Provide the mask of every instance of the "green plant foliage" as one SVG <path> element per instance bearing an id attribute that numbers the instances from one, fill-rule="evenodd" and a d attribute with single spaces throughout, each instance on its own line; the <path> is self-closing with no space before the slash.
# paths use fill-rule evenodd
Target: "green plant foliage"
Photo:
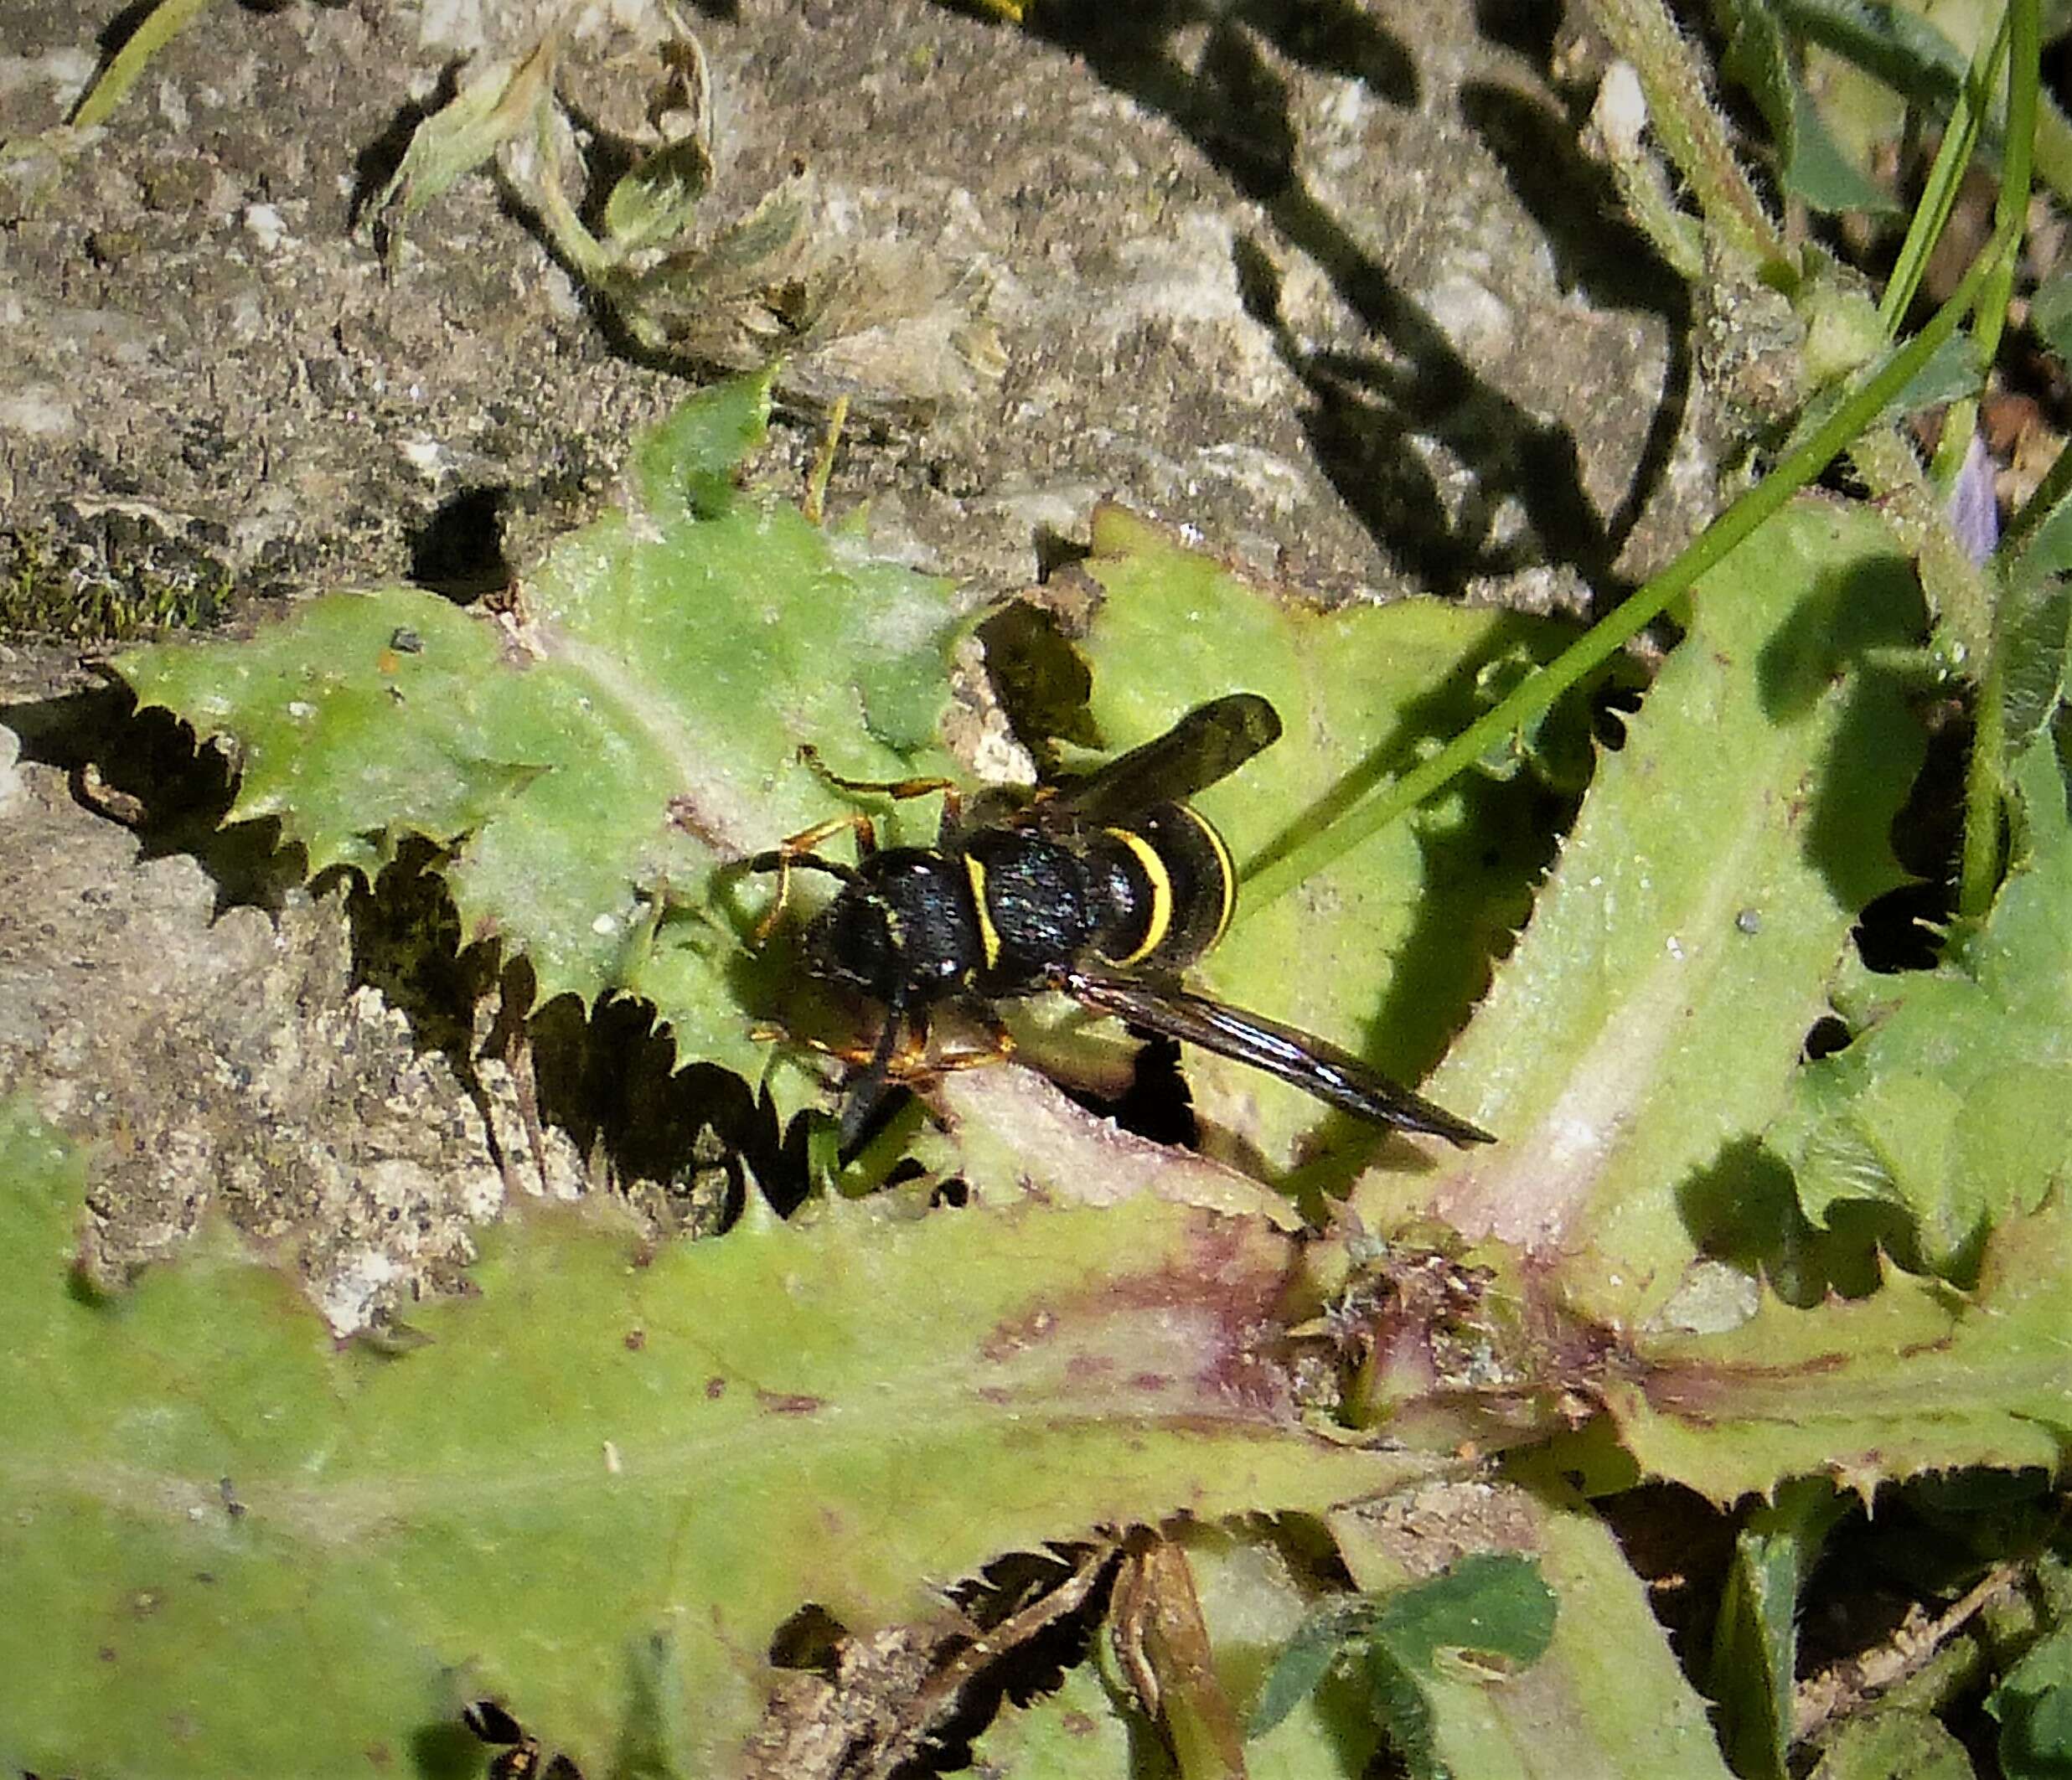
<path id="1" fill-rule="evenodd" d="M 1257 1695 L 1278 1664 L 1286 1641 L 1298 1635 L 1313 1615 L 1314 1587 L 1279 1543 L 1262 1536 L 1253 1525 L 1230 1530 L 1188 1529 L 1182 1535 L 1204 1620 L 1211 1637 L 1217 1674 L 1229 1700 L 1239 1704 Z M 1371 1772 L 1380 1745 L 1379 1732 L 1355 1676 L 1340 1674 L 1316 1686 L 1268 1733 L 1246 1731 L 1242 1755 L 1248 1780 L 1359 1780 Z"/>
<path id="2" fill-rule="evenodd" d="M 1460 1623 L 1460 1596 L 1440 1596 L 1446 1607 L 1430 1627 L 1438 1636 L 1410 1643 L 1408 1657 L 1429 1646 L 1434 1660 L 1417 1678 L 1417 1691 L 1429 1721 L 1430 1772 L 1449 1772 L 1459 1780 L 1573 1780 L 1576 1776 L 1646 1776 L 1648 1780 L 1728 1780 L 1705 1709 L 1672 1655 L 1641 1583 L 1604 1525 L 1558 1483 L 1544 1490 L 1498 1487 L 1479 1493 L 1464 1522 L 1446 1517 L 1455 1534 L 1501 1548 L 1529 1544 L 1532 1563 L 1486 1574 L 1467 1597 L 1493 1583 L 1517 1649 L 1542 1651 L 1523 1669 L 1480 1664 L 1450 1656 L 1486 1635 Z M 1331 1525 L 1356 1584 L 1372 1596 L 1401 1588 L 1406 1575 L 1378 1519 L 1351 1511 L 1333 1515 Z"/>
<path id="3" fill-rule="evenodd" d="M 1372 1711 L 1420 1780 L 1449 1772 L 1436 1753 L 1434 1712 L 1424 1689 L 1439 1678 L 1497 1679 L 1537 1663 L 1552 1643 L 1558 1604 L 1531 1560 L 1511 1554 L 1478 1553 L 1463 1558 L 1443 1574 L 1374 1602 L 1328 1602 L 1297 1629 L 1262 1689 L 1250 1722 L 1254 1736 L 1269 1733 L 1315 1689 L 1345 1645 L 1361 1646 Z"/>
<path id="4" fill-rule="evenodd" d="M 1413 1674 L 1434 1675 L 1448 1669 L 1458 1678 L 1496 1679 L 1538 1661 L 1551 1643 L 1557 1613 L 1556 1597 L 1540 1577 L 1536 1563 L 1516 1554 L 1480 1553 L 1464 1557 L 1439 1576 L 1380 1602 L 1371 1630 Z"/>
<path id="5" fill-rule="evenodd" d="M 498 1233 L 476 1274 L 479 1298 L 427 1306 L 407 1352 L 337 1351 L 286 1277 L 213 1246 L 109 1304 L 86 1301 L 67 1283 L 80 1165 L 18 1116 L 0 1135 L 0 1389 L 11 1410 L 0 1480 L 0 1569 L 10 1583 L 0 1631 L 0 1754 L 35 1771 L 210 1775 L 308 1772 L 356 1751 L 405 1752 L 478 1694 L 499 1696 L 533 1734 L 602 1772 L 607 1752 L 643 1743 L 665 1752 L 658 1775 L 732 1772 L 773 1678 L 765 1656 L 779 1623 L 809 1599 L 853 1628 L 945 1614 L 937 1590 L 1005 1550 L 1173 1514 L 1319 1509 L 1426 1468 L 1418 1460 L 1336 1447 L 1303 1430 L 1271 1360 L 1250 1345 L 1282 1288 L 1289 1245 L 1264 1228 L 1149 1200 L 1097 1210 L 1021 1207 L 902 1219 L 849 1209 L 803 1229 L 756 1220 L 726 1241 L 638 1251 L 629 1234 L 548 1217 Z"/>
<path id="6" fill-rule="evenodd" d="M 1924 1711 L 1884 1710 L 1847 1721 L 1822 1746 L 1821 1759 L 1810 1780 L 1976 1780 L 1976 1770 L 1962 1743 L 1931 1716 Z"/>
<path id="7" fill-rule="evenodd" d="M 1108 595 L 1081 650 L 1093 669 L 1092 718 L 1105 741 L 1121 746 L 1155 734 L 1194 703 L 1236 689 L 1258 692 L 1275 704 L 1287 727 L 1281 740 L 1197 801 L 1223 831 L 1242 866 L 1277 855 L 1477 715 L 1521 663 L 1549 659 L 1573 633 L 1568 625 L 1501 611 L 1466 610 L 1429 599 L 1321 611 L 1294 598 L 1261 594 L 1208 557 L 1119 508 L 1097 513 L 1089 570 Z M 1409 1081 L 1429 1068 L 1488 983 L 1490 962 L 1527 915 L 1532 880 L 1546 862 L 1550 814 L 1562 811 L 1587 746 L 1582 717 L 1573 710 L 1542 725 L 1524 773 L 1508 755 L 1358 849 L 1294 893 L 1262 905 L 1241 900 L 1231 933 L 1197 970 L 1209 992 L 1324 1036 Z M 1368 1153 L 1372 1133 L 1322 1113 L 1308 1096 L 1234 1063 L 1191 1056 L 1187 1073 L 1206 1122 L 1243 1138 L 1249 1158 L 1284 1168 L 1322 1141 Z"/>
<path id="8" fill-rule="evenodd" d="M 1004 1780 L 1134 1780 L 1139 1770 L 1133 1761 L 1131 1730 L 1092 1664 L 1085 1663 L 1068 1671 L 1060 1689 L 1025 1708 L 1007 1707 L 974 1746 L 975 1771 Z"/>
<path id="9" fill-rule="evenodd" d="M 2072 1219 L 2060 1194 L 2028 1216 L 2006 1219 L 1988 1241 L 1971 1292 L 1892 1270 L 1871 1297 L 1797 1309 L 1767 1296 L 1755 1317 L 1724 1335 L 1650 1337 L 1644 1375 L 1608 1381 L 1604 1392 L 1623 1442 L 1648 1474 L 1672 1478 L 1722 1503 L 1772 1489 L 1785 1478 L 1822 1475 L 1866 1493 L 1882 1479 L 1967 1467 L 2057 1468 L 2072 1438 L 2072 1378 L 2064 1365 L 2064 1307 L 2072 1289 Z"/>
<path id="10" fill-rule="evenodd" d="M 1167 1780 L 1205 1771 L 1176 1762 L 1135 1700 L 1108 1639 L 1104 1638 L 1054 1694 L 1023 1710 L 1005 1710 L 974 1747 L 977 1772 L 1014 1780 Z M 1255 1694 L 1289 1638 L 1303 1635 L 1313 1588 L 1292 1570 L 1281 1544 L 1249 1523 L 1229 1530 L 1191 1524 L 1172 1535 L 1186 1553 L 1203 1621 L 1210 1635 L 1216 1679 L 1230 1698 Z M 1380 1738 L 1371 1714 L 1351 1677 L 1329 1677 L 1291 1707 L 1270 1731 L 1254 1732 L 1243 1748 L 1247 1780 L 1360 1780 L 1372 1771 Z M 1371 1613 L 1369 1603 L 1351 1597 L 1345 1603 L 1356 1617 Z"/>
<path id="11" fill-rule="evenodd" d="M 1792 1691 L 1796 1675 L 1796 1618 L 1803 1583 L 1818 1557 L 1825 1538 L 1846 1509 L 1847 1499 L 1822 1479 L 1796 1480 L 1780 1488 L 1775 1500 L 1753 1511 L 1737 1539 L 1734 1564 L 1718 1612 L 1708 1672 L 1708 1691 L 1719 1705 L 1725 1721 L 1724 1745 L 1742 1780 L 1785 1780 L 1792 1734 Z"/>
<path id="12" fill-rule="evenodd" d="M 1917 635 L 1922 613 L 1913 575 L 1873 517 L 1822 500 L 1790 508 L 1697 584 L 1690 633 L 1672 656 L 1618 751 L 1605 757 L 1522 942 L 1428 1091 L 1504 1139 L 1484 1155 L 1447 1159 L 1424 1179 L 1371 1175 L 1356 1201 L 1374 1222 L 1434 1213 L 1457 1228 L 1557 1252 L 1563 1288 L 1606 1318 L 1624 1321 L 1667 1300 L 1702 1244 L 1728 1251 L 1775 1236 L 1749 1222 L 1777 1215 L 1749 1189 L 1755 1140 L 1782 1103 L 1858 911 L 1901 879 L 1886 833 L 1916 771 L 1921 743 L 1898 677 L 1874 665 L 1874 651 Z"/>
<path id="13" fill-rule="evenodd" d="M 1286 1640 L 1255 1701 L 1248 1727 L 1249 1736 L 1262 1736 L 1270 1733 L 1316 1690 L 1349 1643 L 1363 1638 L 1374 1617 L 1375 1605 L 1363 1598 L 1356 1597 L 1329 1601 L 1308 1616 Z"/>
<path id="14" fill-rule="evenodd" d="M 2072 1771 L 2072 1628 L 2059 1627 L 2038 1642 L 2007 1674 L 1986 1703 L 2002 1726 L 1997 1748 L 2002 1772 L 2008 1780 L 2060 1780 Z"/>
<path id="15" fill-rule="evenodd" d="M 2047 732 L 2016 761 L 2013 777 L 2022 797 L 2025 849 L 1981 930 L 1963 936 L 1936 971 L 1861 982 L 1842 1009 L 1862 1029 L 1854 1043 L 1800 1073 L 1790 1110 L 1769 1141 L 1795 1169 L 1801 1203 L 1815 1222 L 1827 1222 L 1842 1204 L 1867 1200 L 1898 1209 L 1916 1235 L 1920 1262 L 1935 1271 L 1966 1274 L 1990 1229 L 2007 1215 L 2033 1211 L 2050 1187 L 2072 1179 L 2072 826 L 2054 746 Z"/>
<path id="16" fill-rule="evenodd" d="M 2049 278 L 2038 286 L 2030 299 L 2029 325 L 2046 347 L 2061 361 L 2072 362 L 2072 277 L 2061 274 Z"/>
<path id="17" fill-rule="evenodd" d="M 403 587 L 316 599 L 250 642 L 142 649 L 116 664 L 139 696 L 235 745 L 241 772 L 233 821 L 270 818 L 305 852 L 312 875 L 344 865 L 371 877 L 411 834 L 449 849 L 444 869 L 469 941 L 492 936 L 531 962 L 540 999 L 636 995 L 654 1004 L 685 1059 L 708 1058 L 752 1075 L 768 1060 L 741 1008 L 755 993 L 729 864 L 838 807 L 796 753 L 809 736 L 838 771 L 894 778 L 928 761 L 948 692 L 948 656 L 964 626 L 943 584 L 879 560 L 807 522 L 788 501 L 735 490 L 736 465 L 763 434 L 767 380 L 755 378 L 694 400 L 633 446 L 638 515 L 612 514 L 562 539 L 523 588 L 521 611 L 462 610 L 434 595 Z"/>
<path id="18" fill-rule="evenodd" d="M 1734 0 L 1725 9 L 1733 23 L 1722 69 L 1749 90 L 1771 131 L 1780 158 L 1780 178 L 1785 189 L 1820 210 L 1889 213 L 1899 208 L 1891 196 L 1852 163 L 1839 145 L 1802 85 L 1792 61 L 1775 9 L 1768 0 Z"/>

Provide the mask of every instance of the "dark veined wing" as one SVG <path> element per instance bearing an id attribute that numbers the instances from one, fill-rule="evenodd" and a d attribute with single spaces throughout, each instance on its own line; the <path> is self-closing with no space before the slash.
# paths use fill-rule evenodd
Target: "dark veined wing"
<path id="1" fill-rule="evenodd" d="M 1139 1026 L 1204 1048 L 1274 1075 L 1343 1112 L 1384 1126 L 1439 1137 L 1459 1147 L 1496 1142 L 1491 1134 L 1438 1107 L 1325 1040 L 1276 1021 L 1174 988 L 1075 972 L 1067 976 L 1063 988 L 1082 1003 Z"/>
<path id="2" fill-rule="evenodd" d="M 1034 808 L 1039 818 L 1067 818 L 1093 824 L 1119 823 L 1165 802 L 1182 802 L 1227 776 L 1282 735 L 1282 722 L 1272 704 L 1261 695 L 1241 692 L 1212 699 L 1188 711 L 1162 735 L 1114 759 L 1083 778 L 1062 780 Z"/>

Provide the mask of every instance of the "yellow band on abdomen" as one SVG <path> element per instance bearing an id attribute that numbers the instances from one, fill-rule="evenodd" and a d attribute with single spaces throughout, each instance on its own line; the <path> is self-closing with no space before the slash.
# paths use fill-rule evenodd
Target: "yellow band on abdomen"
<path id="1" fill-rule="evenodd" d="M 1234 862 L 1225 841 L 1213 824 L 1188 805 L 1180 804 L 1173 807 L 1191 822 L 1208 843 L 1218 864 L 1220 897 L 1219 913 L 1212 934 L 1202 947 L 1204 951 L 1213 948 L 1223 938 L 1235 911 L 1237 880 Z"/>
<path id="2" fill-rule="evenodd" d="M 984 867 L 977 858 L 968 853 L 962 855 L 970 890 L 981 942 L 985 967 L 989 970 L 997 965 L 1001 949 L 1001 942 L 989 910 L 986 874 Z"/>
<path id="3" fill-rule="evenodd" d="M 1153 846 L 1142 837 L 1124 828 L 1109 828 L 1103 832 L 1128 848 L 1143 870 L 1151 891 L 1151 903 L 1140 941 L 1128 954 L 1111 960 L 1118 966 L 1129 966 L 1141 961 L 1157 948 L 1170 930 L 1173 910 L 1173 891 L 1167 867 Z"/>

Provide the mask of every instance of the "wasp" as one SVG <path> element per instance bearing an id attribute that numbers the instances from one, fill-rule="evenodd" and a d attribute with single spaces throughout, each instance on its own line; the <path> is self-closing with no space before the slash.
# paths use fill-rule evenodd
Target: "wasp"
<path id="1" fill-rule="evenodd" d="M 1223 937 L 1235 912 L 1238 876 L 1225 840 L 1187 800 L 1233 773 L 1283 733 L 1279 715 L 1264 697 L 1240 692 L 1195 707 L 1163 734 L 1085 776 L 1019 793 L 987 790 L 968 806 L 948 779 L 859 782 L 822 771 L 840 789 L 900 797 L 943 794 L 941 828 L 933 847 L 880 847 L 873 818 L 857 811 L 819 823 L 747 860 L 747 871 L 778 875 L 777 895 L 757 933 L 766 939 L 785 909 L 793 872 L 814 871 L 836 880 L 837 893 L 809 922 L 802 941 L 806 970 L 881 1004 L 885 1019 L 852 1084 L 840 1124 L 845 1146 L 858 1138 L 891 1081 L 1007 1056 L 1013 1048 L 990 1004 L 1057 990 L 1092 1009 L 1254 1066 L 1351 1115 L 1392 1128 L 1436 1136 L 1460 1147 L 1493 1141 L 1490 1134 L 1405 1088 L 1322 1038 L 1187 990 L 1180 973 Z M 929 1013 L 948 1003 L 975 1009 L 995 1034 L 991 1050 L 926 1063 Z M 813 850 L 846 828 L 854 834 L 857 863 L 850 866 Z"/>

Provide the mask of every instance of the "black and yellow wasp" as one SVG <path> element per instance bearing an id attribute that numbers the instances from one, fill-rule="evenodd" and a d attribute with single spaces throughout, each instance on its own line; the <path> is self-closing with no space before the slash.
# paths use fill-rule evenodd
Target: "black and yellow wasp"
<path id="1" fill-rule="evenodd" d="M 961 1002 L 983 1010 L 996 1036 L 993 1050 L 959 1056 L 947 1067 L 1005 1055 L 1010 1048 L 985 1004 L 1055 989 L 1137 1027 L 1198 1045 L 1272 1074 L 1342 1111 L 1387 1127 L 1437 1136 L 1460 1146 L 1493 1141 L 1488 1133 L 1427 1101 L 1321 1039 L 1184 989 L 1178 974 L 1222 937 L 1234 913 L 1238 875 L 1224 839 L 1186 800 L 1230 775 L 1281 735 L 1280 717 L 1263 697 L 1234 693 L 1196 707 L 1162 735 L 1087 775 L 1019 794 L 989 790 L 965 805 L 951 781 L 928 778 L 877 784 L 824 775 L 842 790 L 901 797 L 942 792 L 943 815 L 935 846 L 881 849 L 871 818 L 856 812 L 816 825 L 745 862 L 747 870 L 778 875 L 778 896 L 761 929 L 766 936 L 784 910 L 792 871 L 813 870 L 836 879 L 840 889 L 805 928 L 806 968 L 881 1004 L 886 1018 L 843 1112 L 842 1139 L 853 1143 L 891 1080 L 947 1066 L 926 1062 L 927 1014 L 938 1004 Z M 812 850 L 846 828 L 855 834 L 858 863 L 846 865 Z"/>

